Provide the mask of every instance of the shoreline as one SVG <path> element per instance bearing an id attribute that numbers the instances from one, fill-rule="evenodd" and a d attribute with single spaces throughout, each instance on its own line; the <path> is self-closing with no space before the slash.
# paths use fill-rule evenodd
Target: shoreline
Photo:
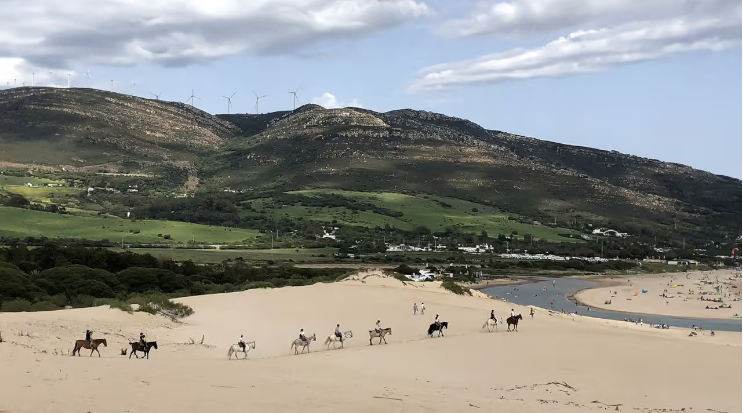
<path id="1" fill-rule="evenodd" d="M 566 298 L 580 306 L 619 313 L 628 313 L 677 318 L 705 320 L 743 321 L 740 318 L 732 317 L 732 313 L 741 314 L 740 302 L 735 299 L 740 296 L 740 288 L 730 287 L 728 295 L 712 294 L 711 285 L 724 286 L 733 286 L 735 278 L 727 270 L 711 271 L 699 271 L 680 273 L 657 274 L 642 276 L 632 276 L 625 278 L 631 280 L 630 284 L 613 277 L 602 279 L 595 279 L 597 285 L 575 291 Z M 712 312 L 704 313 L 708 309 L 700 307 L 706 304 L 712 305 L 729 304 L 732 308 L 716 309 Z M 722 298 L 722 303 L 700 300 L 699 297 Z M 616 306 L 600 303 L 607 299 L 615 301 Z M 721 279 L 718 284 L 711 284 L 710 278 Z M 678 284 L 678 290 L 670 290 L 675 287 L 674 278 Z M 720 316 L 725 312 L 730 312 L 729 316 Z M 638 295 L 638 290 L 643 290 L 643 295 Z M 664 293 L 662 297 L 658 292 L 662 289 Z M 601 296 L 604 294 L 610 294 L 609 298 Z M 655 292 L 646 295 L 650 290 Z M 613 292 L 611 287 L 617 287 Z"/>

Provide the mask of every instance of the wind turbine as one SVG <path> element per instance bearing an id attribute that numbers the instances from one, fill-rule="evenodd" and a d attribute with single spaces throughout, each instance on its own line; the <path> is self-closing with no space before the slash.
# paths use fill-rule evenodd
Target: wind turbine
<path id="1" fill-rule="evenodd" d="M 298 90 L 288 92 L 288 93 L 293 95 L 293 110 L 296 109 L 296 105 L 298 100 L 297 95 L 299 93 L 299 89 L 296 89 Z"/>
<path id="2" fill-rule="evenodd" d="M 195 107 L 194 103 L 194 99 L 202 100 L 197 96 L 195 95 L 193 90 L 192 88 L 192 92 L 191 96 L 187 99 L 187 101 L 190 100 L 191 102 L 191 106 L 194 107 Z"/>
<path id="3" fill-rule="evenodd" d="M 110 91 L 113 92 L 114 90 L 114 82 L 115 82 L 112 78 L 111 80 L 111 86 Z"/>
<path id="4" fill-rule="evenodd" d="M 252 91 L 254 94 L 256 98 L 255 111 L 256 114 L 260 113 L 259 112 L 259 100 L 262 98 L 268 96 L 266 95 L 259 96 L 255 91 Z"/>
<path id="5" fill-rule="evenodd" d="M 133 95 L 131 96 L 136 96 L 136 82 L 133 82 Z"/>
<path id="6" fill-rule="evenodd" d="M 93 78 L 89 70 L 85 72 L 84 76 L 89 78 L 92 82 Z"/>
<path id="7" fill-rule="evenodd" d="M 49 70 L 49 74 L 52 79 L 53 85 L 54 86 L 56 87 L 56 80 L 54 72 L 50 71 Z"/>
<path id="8" fill-rule="evenodd" d="M 31 86 L 33 87 L 35 84 L 35 72 L 32 72 L 32 82 Z"/>
<path id="9" fill-rule="evenodd" d="M 70 78 L 71 74 L 69 73 L 67 73 L 67 88 L 69 89 L 71 86 L 70 82 Z"/>
<path id="10" fill-rule="evenodd" d="M 150 92 L 152 95 L 156 97 L 156 100 L 160 100 L 160 95 L 164 92 L 160 91 L 162 92 L 155 94 L 157 93 Z"/>
<path id="11" fill-rule="evenodd" d="M 231 104 L 231 99 L 236 93 L 235 91 L 232 95 L 228 96 L 222 96 L 227 99 L 227 114 L 230 114 Z"/>

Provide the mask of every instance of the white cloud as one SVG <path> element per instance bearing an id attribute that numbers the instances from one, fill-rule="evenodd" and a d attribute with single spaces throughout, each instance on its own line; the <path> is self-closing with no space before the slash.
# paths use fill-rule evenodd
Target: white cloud
<path id="1" fill-rule="evenodd" d="M 348 107 L 352 107 L 363 108 L 363 104 L 361 104 L 358 100 L 354 98 L 349 102 L 345 103 L 338 100 L 334 94 L 326 92 L 321 95 L 313 98 L 312 99 L 312 103 L 322 106 L 327 109 L 336 108 Z"/>
<path id="2" fill-rule="evenodd" d="M 307 48 L 327 39 L 356 37 L 402 24 L 427 13 L 428 7 L 420 0 L 213 0 L 209 1 L 189 0 L 70 0 L 62 4 L 52 0 L 3 0 L 0 16 L 0 57 L 21 59 L 31 67 L 61 69 L 81 68 L 90 65 L 126 65 L 144 63 L 177 66 L 199 63 L 244 52 L 267 54 L 308 52 Z"/>
<path id="3" fill-rule="evenodd" d="M 668 19 L 689 18 L 723 14 L 740 7 L 740 0 L 650 0 L 646 1 L 630 0 L 517 0 L 505 1 L 499 0 L 481 4 L 468 18 L 453 20 L 444 25 L 444 33 L 456 37 L 466 37 L 493 33 L 501 35 L 513 36 L 596 29 L 635 22 Z"/>
<path id="4" fill-rule="evenodd" d="M 719 51 L 741 42 L 741 4 L 725 0 L 676 0 L 680 7 L 671 7 L 668 0 L 642 2 L 613 0 L 547 0 L 543 2 L 524 0 L 507 3 L 501 2 L 491 8 L 491 13 L 485 14 L 466 31 L 456 32 L 461 36 L 489 33 L 510 34 L 553 29 L 578 25 L 589 29 L 578 30 L 538 48 L 522 48 L 481 56 L 473 59 L 439 64 L 422 69 L 409 91 L 435 91 L 473 84 L 492 83 L 533 78 L 562 76 L 581 73 L 602 71 L 617 66 L 661 58 L 677 53 L 693 51 Z M 569 19 L 560 8 L 545 10 L 545 4 L 556 7 L 561 4 L 573 10 L 583 10 L 579 18 Z M 638 12 L 629 8 L 630 3 L 648 12 L 644 16 L 664 17 L 654 20 L 633 20 Z M 617 22 L 618 26 L 606 28 L 600 26 L 606 22 Z M 686 16 L 681 11 L 689 12 Z"/>

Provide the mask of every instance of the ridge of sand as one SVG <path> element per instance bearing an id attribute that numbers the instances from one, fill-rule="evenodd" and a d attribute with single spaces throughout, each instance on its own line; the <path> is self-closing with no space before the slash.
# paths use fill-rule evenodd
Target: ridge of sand
<path id="1" fill-rule="evenodd" d="M 582 317 L 567 317 L 538 309 L 534 319 L 528 317 L 528 308 L 480 297 L 456 296 L 431 283 L 404 283 L 371 270 L 337 283 L 182 298 L 196 313 L 179 323 L 147 314 L 129 314 L 105 307 L 38 313 L 0 314 L 0 329 L 6 342 L 0 344 L 0 386 L 3 390 L 0 410 L 38 413 L 68 411 L 113 412 L 206 412 L 241 409 L 274 412 L 300 409 L 309 412 L 471 412 L 478 411 L 571 413 L 575 412 L 636 411 L 643 413 L 693 411 L 741 412 L 741 334 L 733 331 L 687 338 L 688 330 L 655 330 L 628 323 Z M 102 357 L 61 357 L 53 349 L 69 347 L 89 327 L 109 340 L 109 347 L 101 350 Z M 160 345 L 147 360 L 130 360 L 117 353 L 142 330 Z M 492 308 L 503 319 L 511 309 L 526 316 L 516 332 L 507 333 L 503 326 L 491 334 L 481 328 Z M 242 334 L 257 342 L 247 361 L 227 361 L 227 348 Z M 343 349 L 324 350 L 323 341 L 338 323 L 355 333 Z M 301 328 L 318 335 L 310 354 L 294 355 L 289 346 Z M 394 331 L 385 344 L 369 345 L 367 332 L 378 318 Z M 427 338 L 426 329 L 437 313 L 451 325 L 442 338 Z M 425 316 L 412 314 L 412 302 L 426 302 Z M 205 345 L 189 344 L 192 337 L 198 344 L 203 334 Z M 32 336 L 18 336 L 20 330 Z"/>
<path id="2" fill-rule="evenodd" d="M 726 319 L 733 320 L 735 314 L 741 315 L 741 277 L 734 271 L 726 270 L 721 271 L 642 275 L 611 279 L 608 286 L 601 286 L 580 291 L 573 296 L 578 301 L 586 306 L 617 311 L 695 318 Z M 722 298 L 723 303 L 700 300 L 699 297 L 711 299 Z M 721 286 L 721 295 L 715 294 L 715 286 Z M 724 303 L 726 307 L 729 303 L 732 308 L 718 309 Z M 611 300 L 611 304 L 605 304 L 605 300 Z M 719 307 L 716 309 L 709 309 L 705 307 Z"/>

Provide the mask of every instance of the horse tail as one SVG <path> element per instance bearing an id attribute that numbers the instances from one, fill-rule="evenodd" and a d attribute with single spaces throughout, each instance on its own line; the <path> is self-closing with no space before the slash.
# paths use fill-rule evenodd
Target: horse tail
<path id="1" fill-rule="evenodd" d="M 233 347 L 231 345 L 230 348 L 228 350 L 228 358 L 232 355 L 233 351 Z"/>
<path id="2" fill-rule="evenodd" d="M 481 329 L 483 329 L 487 326 L 488 322 L 487 320 L 483 325 Z"/>

